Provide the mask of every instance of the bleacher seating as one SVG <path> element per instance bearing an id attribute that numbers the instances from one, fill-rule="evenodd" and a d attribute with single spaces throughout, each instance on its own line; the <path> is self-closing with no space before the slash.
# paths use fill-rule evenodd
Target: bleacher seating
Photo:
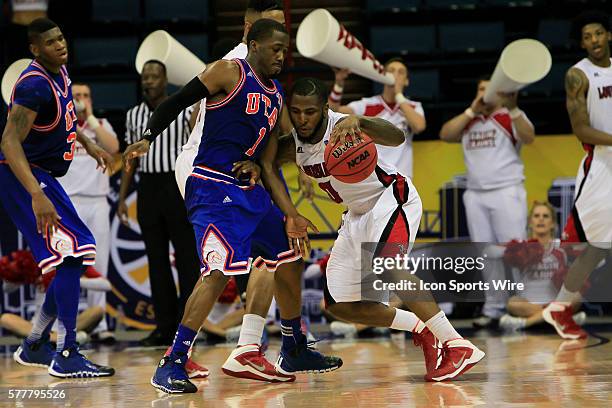
<path id="1" fill-rule="evenodd" d="M 384 54 L 400 54 L 404 55 L 421 54 L 429 54 L 436 51 L 436 37 L 435 26 L 431 25 L 425 26 L 382 26 L 372 27 L 370 35 L 370 41 L 372 50 L 375 55 Z"/>
<path id="2" fill-rule="evenodd" d="M 196 1 L 190 0 L 145 0 L 145 6 L 144 13 L 146 22 L 205 22 L 208 18 L 208 12 L 209 6 L 207 0 L 200 0 Z"/>
<path id="3" fill-rule="evenodd" d="M 120 22 L 125 22 L 129 23 L 137 21 L 140 17 L 140 0 L 92 0 L 92 20 L 95 22 L 111 23 Z"/>
<path id="4" fill-rule="evenodd" d="M 443 51 L 453 53 L 472 53 L 477 52 L 500 51 L 504 45 L 504 25 L 500 22 L 487 22 L 483 23 L 463 23 L 443 24 L 439 26 L 440 40 L 440 46 Z"/>
<path id="5" fill-rule="evenodd" d="M 115 66 L 132 66 L 134 62 L 139 43 L 138 39 L 134 37 L 122 38 L 88 38 L 76 37 L 73 43 L 75 57 L 74 59 L 76 68 L 85 68 Z"/>
<path id="6" fill-rule="evenodd" d="M 138 96 L 138 87 L 136 81 L 123 81 L 103 80 L 101 81 L 89 81 L 95 108 L 97 110 L 107 111 L 118 110 L 125 111 L 135 105 L 140 99 Z"/>

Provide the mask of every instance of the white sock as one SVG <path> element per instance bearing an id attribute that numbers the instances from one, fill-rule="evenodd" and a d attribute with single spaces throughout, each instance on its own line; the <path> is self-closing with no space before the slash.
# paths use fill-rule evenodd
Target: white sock
<path id="1" fill-rule="evenodd" d="M 413 332 L 420 320 L 414 313 L 401 309 L 395 308 L 395 316 L 392 323 L 390 327 L 392 329 Z"/>
<path id="2" fill-rule="evenodd" d="M 246 314 L 243 316 L 243 320 L 240 332 L 240 336 L 238 342 L 238 346 L 250 344 L 254 344 L 261 345 L 261 336 L 262 338 L 265 322 L 265 318 L 255 314 Z"/>
<path id="3" fill-rule="evenodd" d="M 450 323 L 443 311 L 441 311 L 425 322 L 425 324 L 439 341 L 444 344 L 446 342 L 450 340 L 462 338 Z"/>
<path id="4" fill-rule="evenodd" d="M 566 288 L 565 284 L 563 284 L 557 296 L 555 301 L 559 303 L 561 303 L 565 305 L 569 305 L 575 300 L 579 298 L 580 296 L 579 292 L 571 292 Z"/>

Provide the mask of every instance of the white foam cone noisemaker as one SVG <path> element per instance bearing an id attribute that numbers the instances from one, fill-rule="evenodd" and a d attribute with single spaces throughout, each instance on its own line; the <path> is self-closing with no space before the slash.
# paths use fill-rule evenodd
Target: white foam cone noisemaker
<path id="1" fill-rule="evenodd" d="M 186 84 L 205 69 L 206 64 L 164 30 L 157 30 L 148 35 L 139 47 L 136 57 L 135 64 L 137 72 L 141 74 L 144 64 L 148 61 L 153 60 L 157 60 L 165 64 L 168 78 L 168 82 L 174 85 L 181 86 Z"/>
<path id="2" fill-rule="evenodd" d="M 3 75 L 1 85 L 1 91 L 4 102 L 9 105 L 14 86 L 22 72 L 25 70 L 32 61 L 32 59 L 19 59 L 11 64 L 8 68 Z"/>
<path id="3" fill-rule="evenodd" d="M 304 57 L 339 68 L 348 68 L 354 73 L 372 80 L 389 85 L 393 85 L 395 81 L 392 74 L 384 72 L 384 67 L 367 48 L 343 26 L 325 9 L 316 9 L 307 15 L 298 28 L 296 42 L 298 50 Z"/>
<path id="4" fill-rule="evenodd" d="M 502 52 L 483 98 L 486 103 L 490 103 L 494 102 L 498 92 L 503 92 L 508 93 L 515 92 L 545 77 L 551 69 L 552 62 L 552 58 L 550 53 L 546 46 L 537 40 L 529 39 L 521 39 L 512 42 L 506 46 Z"/>

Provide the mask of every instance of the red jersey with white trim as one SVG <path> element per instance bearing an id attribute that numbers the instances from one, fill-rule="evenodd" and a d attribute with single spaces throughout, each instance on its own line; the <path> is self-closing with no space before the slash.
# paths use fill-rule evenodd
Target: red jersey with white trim
<path id="1" fill-rule="evenodd" d="M 387 187 L 380 181 L 375 171 L 364 180 L 355 184 L 344 183 L 331 176 L 325 167 L 324 152 L 335 124 L 347 115 L 329 110 L 327 127 L 323 138 L 316 144 L 305 142 L 299 139 L 295 130 L 292 131 L 296 147 L 296 162 L 305 173 L 316 181 L 321 189 L 327 192 L 330 198 L 338 203 L 342 203 L 347 206 L 349 210 L 357 214 L 362 214 L 371 210 Z M 391 165 L 387 163 L 379 155 L 378 160 L 378 166 L 388 174 L 396 174 L 397 170 Z M 411 193 L 416 191 L 408 179 Z"/>
<path id="2" fill-rule="evenodd" d="M 16 104 L 37 112 L 36 118 L 22 145 L 28 163 L 40 167 L 55 177 L 63 176 L 67 172 L 75 152 L 77 118 L 72 96 L 71 83 L 66 67 L 62 66 L 58 74 L 51 74 L 40 64 L 35 59 L 21 74 L 13 88 L 9 110 Z M 0 151 L 0 162 L 6 158 Z"/>
<path id="3" fill-rule="evenodd" d="M 380 94 L 376 96 L 365 98 L 349 103 L 347 106 L 351 108 L 355 114 L 372 117 L 379 117 L 388 121 L 403 131 L 405 136 L 405 142 L 398 147 L 377 145 L 377 150 L 379 155 L 383 160 L 392 165 L 403 175 L 412 177 L 413 171 L 413 162 L 412 143 L 414 132 L 410 127 L 404 114 L 397 103 L 389 105 L 384 100 Z M 407 101 L 418 114 L 425 116 L 423 108 L 420 102 L 409 100 Z"/>
<path id="4" fill-rule="evenodd" d="M 470 121 L 463 131 L 462 136 L 462 143 L 465 163 L 467 170 L 468 188 L 476 190 L 490 190 L 518 184 L 524 182 L 524 167 L 520 155 L 521 143 L 517 136 L 507 108 L 500 108 L 489 116 L 478 115 Z"/>

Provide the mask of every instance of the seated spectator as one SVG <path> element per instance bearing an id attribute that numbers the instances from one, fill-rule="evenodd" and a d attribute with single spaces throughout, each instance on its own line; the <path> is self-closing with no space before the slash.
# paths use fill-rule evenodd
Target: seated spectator
<path id="1" fill-rule="evenodd" d="M 535 201 L 532 207 L 528 219 L 528 232 L 529 240 L 520 242 L 514 241 L 506 245 L 504 256 L 505 262 L 513 267 L 514 281 L 524 283 L 525 288 L 519 295 L 512 296 L 507 303 L 507 313 L 500 318 L 500 327 L 506 330 L 521 330 L 543 322 L 542 310 L 548 302 L 554 300 L 568 268 L 568 264 L 566 251 L 559 245 L 559 241 L 554 239 L 556 229 L 555 214 L 554 209 L 550 203 Z M 584 312 L 574 314 L 574 319 L 579 326 L 584 323 L 586 316 Z M 574 302 L 573 307 L 576 313 L 580 307 L 580 302 Z"/>

